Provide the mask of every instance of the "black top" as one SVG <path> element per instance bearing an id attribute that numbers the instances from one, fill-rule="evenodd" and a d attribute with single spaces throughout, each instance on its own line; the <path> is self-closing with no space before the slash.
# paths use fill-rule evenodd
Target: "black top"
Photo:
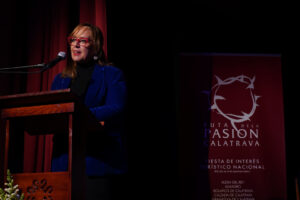
<path id="1" fill-rule="evenodd" d="M 78 96 L 80 97 L 80 99 L 84 100 L 84 97 L 89 84 L 92 77 L 92 74 L 94 69 L 95 63 L 93 62 L 94 63 L 81 64 L 77 64 L 76 71 L 77 71 L 77 75 L 72 81 L 70 87 L 72 92 Z"/>

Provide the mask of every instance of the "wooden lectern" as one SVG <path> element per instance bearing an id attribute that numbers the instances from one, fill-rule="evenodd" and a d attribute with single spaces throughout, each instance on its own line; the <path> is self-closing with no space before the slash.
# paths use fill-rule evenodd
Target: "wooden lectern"
<path id="1" fill-rule="evenodd" d="M 10 123 L 14 122 L 14 126 L 16 125 L 14 120 L 21 122 L 24 127 L 24 131 L 27 131 L 30 135 L 51 134 L 57 134 L 68 133 L 69 150 L 68 171 L 64 172 L 52 172 L 18 173 L 12 174 L 16 183 L 25 195 L 25 199 L 39 199 L 44 200 L 48 199 L 61 200 L 81 200 L 85 199 L 85 141 L 85 136 L 88 131 L 102 131 L 102 127 L 86 107 L 68 90 L 61 90 L 33 93 L 20 94 L 4 96 L 0 97 L 0 118 L 1 122 L 0 133 L 0 178 L 1 188 L 6 177 L 9 158 L 8 157 L 10 129 Z"/>

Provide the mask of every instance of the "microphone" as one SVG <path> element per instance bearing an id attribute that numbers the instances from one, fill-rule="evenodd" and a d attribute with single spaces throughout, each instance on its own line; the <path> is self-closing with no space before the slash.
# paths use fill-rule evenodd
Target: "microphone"
<path id="1" fill-rule="evenodd" d="M 65 59 L 66 57 L 66 53 L 64 52 L 59 52 L 56 58 L 51 61 L 47 64 L 46 65 L 45 69 L 48 69 L 52 67 L 58 63 L 59 62 Z"/>
<path id="2" fill-rule="evenodd" d="M 13 67 L 0 68 L 0 73 L 13 73 L 28 74 L 44 72 L 46 70 L 52 67 L 58 63 L 66 58 L 66 53 L 64 52 L 59 52 L 56 58 L 48 63 L 46 65 L 45 63 L 34 65 L 23 66 Z M 13 71 L 17 69 L 18 70 L 34 68 L 41 68 L 42 66 L 42 69 L 38 71 L 26 72 L 28 71 Z"/>

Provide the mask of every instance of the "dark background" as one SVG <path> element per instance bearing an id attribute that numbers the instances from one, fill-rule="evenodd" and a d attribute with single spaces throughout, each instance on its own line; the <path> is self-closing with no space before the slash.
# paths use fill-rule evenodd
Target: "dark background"
<path id="1" fill-rule="evenodd" d="M 136 198 L 147 199 L 159 198 L 166 199 L 180 199 L 178 168 L 178 129 L 180 125 L 178 107 L 178 53 L 184 52 L 256 53 L 282 54 L 282 62 L 285 111 L 288 188 L 289 199 L 295 199 L 294 177 L 298 170 L 298 143 L 299 139 L 297 122 L 298 106 L 298 85 L 297 78 L 299 33 L 298 24 L 299 15 L 294 4 L 286 1 L 253 1 L 223 0 L 199 1 L 194 0 L 178 2 L 146 1 L 135 2 L 107 0 L 108 32 L 108 58 L 123 70 L 128 81 L 129 95 L 129 114 L 127 120 L 129 155 L 131 180 L 129 185 L 134 192 Z M 31 31 L 21 22 L 26 19 L 26 3 L 11 6 L 16 6 L 17 10 L 4 9 L 1 25 L 4 29 L 0 30 L 2 39 L 1 54 L 2 66 L 11 65 L 15 66 L 22 65 L 27 55 L 7 47 L 11 45 L 22 44 L 22 35 Z M 26 80 L 25 76 L 1 77 L 1 83 L 7 86 L 1 87 L 1 94 L 24 92 Z M 16 29 L 14 36 L 6 34 L 7 29 Z M 11 62 L 18 56 L 17 62 Z"/>
<path id="2" fill-rule="evenodd" d="M 213 52 L 236 53 L 281 54 L 282 58 L 282 66 L 285 112 L 287 165 L 288 199 L 295 199 L 295 186 L 294 178 L 298 170 L 298 144 L 299 138 L 297 122 L 298 102 L 296 95 L 298 90 L 298 56 L 299 32 L 297 27 L 299 15 L 293 3 L 284 1 L 240 1 L 236 0 L 224 1 L 220 0 L 204 1 L 183 1 L 176 4 L 172 3 L 154 3 L 150 5 L 146 3 L 131 5 L 127 3 L 108 3 L 108 10 L 109 52 L 110 58 L 123 67 L 128 76 L 131 93 L 132 112 L 131 123 L 134 127 L 136 134 L 132 134 L 131 147 L 134 152 L 142 152 L 138 163 L 132 164 L 135 172 L 139 171 L 146 176 L 141 178 L 149 181 L 147 185 L 150 188 L 154 186 L 160 188 L 165 197 L 169 199 L 179 197 L 177 170 L 178 154 L 177 143 L 178 128 L 181 122 L 177 120 L 180 114 L 177 109 L 178 103 L 178 52 Z M 141 168 L 140 163 L 146 163 Z"/>

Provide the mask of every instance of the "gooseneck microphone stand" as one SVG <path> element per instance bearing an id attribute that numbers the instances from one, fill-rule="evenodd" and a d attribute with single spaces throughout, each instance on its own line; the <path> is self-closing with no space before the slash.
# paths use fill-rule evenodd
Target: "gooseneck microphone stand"
<path id="1" fill-rule="evenodd" d="M 34 65 L 23 66 L 13 67 L 0 68 L 0 73 L 17 73 L 28 74 L 44 72 L 46 70 L 52 67 L 59 62 L 65 59 L 66 57 L 66 53 L 62 51 L 58 53 L 57 57 L 48 63 L 46 65 L 45 63 Z M 28 71 L 30 72 L 24 71 L 13 71 L 16 70 L 20 70 L 29 69 L 32 68 L 41 68 L 40 70 L 34 71 Z"/>
<path id="2" fill-rule="evenodd" d="M 42 63 L 43 64 L 29 65 L 25 66 L 11 67 L 0 68 L 0 73 L 15 73 L 20 74 L 24 73 L 26 74 L 35 73 L 39 73 L 44 71 L 49 67 L 46 64 Z M 34 71 L 20 71 L 23 70 L 30 69 L 34 69 L 36 68 L 40 68 L 40 70 Z"/>

